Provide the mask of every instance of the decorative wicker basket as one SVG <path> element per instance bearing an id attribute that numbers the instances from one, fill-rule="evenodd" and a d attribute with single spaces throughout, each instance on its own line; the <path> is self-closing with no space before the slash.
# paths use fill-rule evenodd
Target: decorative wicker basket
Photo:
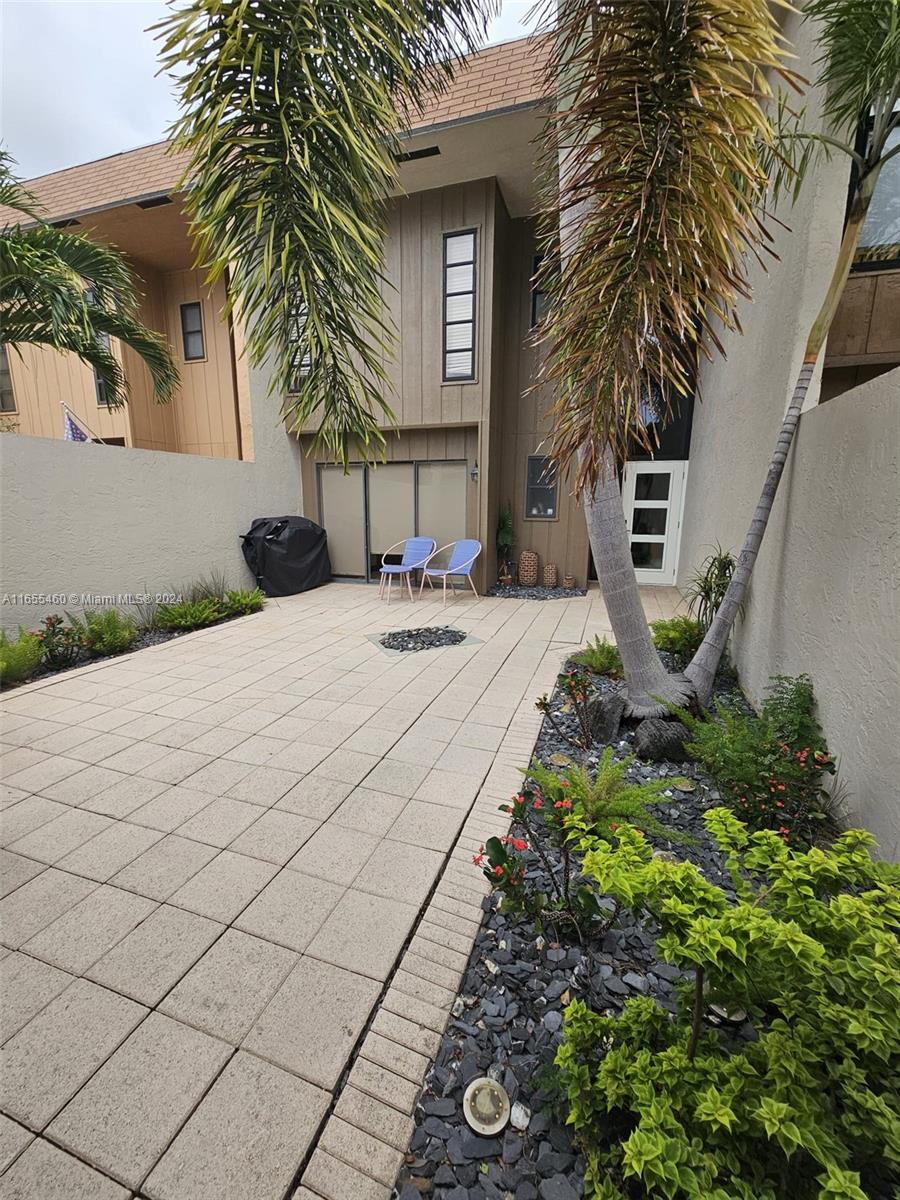
<path id="1" fill-rule="evenodd" d="M 570 574 L 565 574 L 563 582 L 563 588 L 566 590 L 574 590 L 576 586 L 576 581 L 574 576 Z"/>
<path id="2" fill-rule="evenodd" d="M 523 550 L 519 557 L 518 580 L 519 584 L 524 587 L 532 587 L 537 585 L 538 578 L 539 560 L 537 553 L 531 550 Z"/>
<path id="3" fill-rule="evenodd" d="M 544 565 L 543 574 L 543 587 L 552 589 L 556 588 L 558 584 L 558 574 L 557 565 L 550 563 Z"/>

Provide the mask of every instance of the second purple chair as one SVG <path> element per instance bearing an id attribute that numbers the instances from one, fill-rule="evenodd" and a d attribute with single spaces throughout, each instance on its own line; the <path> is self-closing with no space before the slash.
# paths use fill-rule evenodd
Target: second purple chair
<path id="1" fill-rule="evenodd" d="M 455 592 L 452 579 L 458 575 L 467 579 L 475 595 L 478 596 L 477 590 L 471 577 L 471 570 L 482 549 L 481 543 L 473 539 L 465 539 L 446 545 L 434 551 L 430 557 L 429 561 L 446 552 L 451 552 L 446 567 L 432 567 L 426 564 L 423 570 L 419 593 L 420 597 L 426 580 L 433 589 L 432 578 L 438 578 L 443 580 L 443 603 L 446 604 L 447 594 L 447 580 L 451 580 L 451 592 Z"/>

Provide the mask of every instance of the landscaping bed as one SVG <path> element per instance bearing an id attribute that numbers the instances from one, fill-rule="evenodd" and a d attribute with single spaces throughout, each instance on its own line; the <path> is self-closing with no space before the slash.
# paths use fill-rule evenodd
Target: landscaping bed
<path id="1" fill-rule="evenodd" d="M 421 1195 L 426 1180 L 432 1185 L 426 1192 L 442 1200 L 542 1200 L 570 1200 L 583 1194 L 584 1165 L 555 1105 L 548 1072 L 561 1039 L 562 1011 L 571 998 L 582 997 L 595 1009 L 619 1012 L 627 996 L 654 995 L 664 1007 L 674 1010 L 674 987 L 682 973 L 657 957 L 652 929 L 638 922 L 619 922 L 596 944 L 580 944 L 573 931 L 557 937 L 550 928 L 539 934 L 532 918 L 499 912 L 493 895 L 484 900 L 485 913 L 443 1041 L 416 1112 L 416 1129 L 409 1149 L 415 1160 L 405 1166 L 399 1187 L 402 1200 Z M 694 861 L 710 879 L 723 884 L 722 857 L 709 838 L 702 821 L 703 810 L 718 803 L 720 794 L 704 771 L 692 763 L 643 763 L 636 760 L 628 769 L 628 777 L 642 781 L 657 779 L 667 783 L 665 802 L 650 807 L 654 815 L 694 842 L 689 844 L 648 835 L 658 850 Z M 479 1138 L 463 1118 L 462 1096 L 471 1080 L 485 1074 L 498 1079 L 509 1093 L 514 1122 L 495 1138 Z M 562 764 L 563 759 L 595 767 L 604 747 L 579 754 L 545 718 L 535 749 L 535 757 L 546 765 Z M 558 685 L 550 699 L 555 721 L 563 730 L 573 728 L 564 692 Z M 546 869 L 533 848 L 525 853 L 529 880 L 549 888 Z M 630 755 L 633 732 L 625 729 L 614 750 L 619 758 Z M 601 676 L 593 677 L 599 691 L 615 691 L 620 685 Z M 555 866 L 560 864 L 559 853 L 546 843 L 541 848 Z M 674 786 L 676 779 L 694 787 L 691 792 Z M 721 680 L 720 691 L 730 691 L 729 681 Z"/>
<path id="2" fill-rule="evenodd" d="M 386 649 L 403 652 L 416 652 L 429 649 L 439 648 L 461 644 L 468 637 L 465 632 L 448 627 L 422 627 L 392 631 L 381 636 L 379 642 Z"/>
<path id="3" fill-rule="evenodd" d="M 598 1177 L 586 1182 L 586 1172 L 598 1170 L 597 1162 L 612 1161 L 636 1124 L 625 1103 L 614 1118 L 591 1115 L 590 1085 L 577 1063 L 590 1063 L 589 1072 L 599 1071 L 611 1033 L 585 1033 L 596 1018 L 611 1018 L 610 1030 L 638 1019 L 632 1001 L 668 1016 L 659 1049 L 671 1038 L 677 1047 L 685 1015 L 694 1012 L 689 1058 L 697 1051 L 698 1080 L 724 1079 L 717 1072 L 769 1051 L 770 1021 L 783 1002 L 791 1012 L 791 1000 L 768 1001 L 751 972 L 748 992 L 739 992 L 743 1005 L 734 1003 L 734 979 L 713 969 L 695 971 L 668 935 L 665 954 L 656 941 L 661 932 L 641 903 L 632 911 L 620 897 L 630 878 L 627 857 L 631 845 L 637 887 L 647 886 L 650 875 L 672 872 L 680 861 L 696 865 L 702 890 L 684 893 L 688 905 L 714 903 L 701 892 L 708 882 L 722 898 L 725 924 L 731 912 L 765 923 L 770 918 L 756 906 L 786 884 L 764 874 L 796 837 L 773 823 L 747 846 L 757 858 L 742 859 L 729 837 L 743 838 L 742 828 L 727 812 L 727 807 L 743 814 L 734 791 L 725 797 L 708 772 L 695 762 L 645 762 L 633 757 L 634 728 L 625 723 L 614 745 L 578 749 L 579 726 L 572 700 L 572 684 L 563 673 L 552 695 L 539 703 L 546 715 L 534 752 L 537 763 L 521 795 L 511 800 L 511 837 L 492 841 L 472 866 L 501 877 L 494 892 L 483 900 L 484 914 L 442 1042 L 415 1113 L 415 1128 L 397 1189 L 400 1200 L 412 1200 L 424 1194 L 444 1200 L 568 1200 L 597 1193 Z M 559 833 L 568 818 L 565 812 L 580 780 L 594 783 L 615 770 L 634 795 L 646 798 L 656 790 L 655 802 L 633 806 L 624 831 L 614 821 L 599 825 L 607 871 L 620 853 L 619 903 L 594 883 L 590 901 L 595 907 L 592 922 L 570 917 L 576 909 L 550 911 L 561 880 L 571 878 L 571 895 L 590 873 L 581 859 L 569 854 Z M 830 971 L 808 977 L 802 973 L 771 984 L 771 997 L 795 991 L 804 1014 L 821 991 L 823 1011 L 847 995 L 846 977 L 855 978 L 869 954 L 874 964 L 885 953 L 884 928 L 868 931 L 869 922 L 879 923 L 876 906 L 859 920 L 860 951 L 850 952 L 845 945 L 845 918 L 836 911 Z M 720 1150 L 712 1132 L 705 1158 L 690 1148 L 689 1132 L 666 1153 L 698 1170 L 727 1177 L 731 1161 L 740 1161 L 745 1177 L 754 1170 L 758 1144 L 762 1172 L 776 1172 L 768 1127 L 733 1142 L 743 1158 L 730 1160 L 730 1143 Z M 510 1123 L 494 1136 L 478 1136 L 462 1115 L 466 1086 L 483 1075 L 495 1079 L 507 1092 L 511 1107 Z M 849 833 L 833 846 L 838 890 L 860 890 L 873 882 L 868 835 Z M 876 1154 L 871 1170 L 872 1192 L 856 1192 L 860 1175 L 836 1165 L 828 1170 L 846 1191 L 834 1190 L 833 1196 L 887 1196 L 892 1177 Z M 733 676 L 724 671 L 717 682 L 717 699 L 726 699 L 738 722 L 762 722 L 737 689 Z M 825 1066 L 815 1094 L 826 1097 L 816 1115 L 823 1128 L 833 1117 L 838 1131 L 847 1099 L 831 1100 Z M 791 1031 L 798 1046 L 776 1043 L 775 1068 L 798 1049 L 803 1062 L 820 1030 L 815 1020 L 811 1032 Z M 668 1096 L 692 1115 L 696 1105 L 686 1069 L 679 1066 Z M 893 1009 L 900 981 L 872 978 L 875 1014 Z M 565 1121 L 574 1097 L 581 1125 L 592 1132 L 592 1168 Z M 628 1050 L 628 1033 L 621 1034 L 624 1058 L 612 1071 L 632 1069 L 632 1080 L 644 1080 L 647 1067 Z M 798 909 L 797 919 L 828 944 L 828 926 L 819 908 L 809 917 Z M 781 744 L 786 766 L 805 772 L 808 751 Z M 619 1192 L 606 1179 L 604 1196 L 642 1197 L 648 1194 L 634 1178 Z M 773 681 L 773 693 L 802 697 L 806 680 Z M 600 674 L 591 674 L 592 689 L 609 696 L 622 685 Z M 778 1090 L 791 1072 L 781 1072 L 777 1089 L 762 1069 L 759 1080 L 762 1097 Z M 876 1132 L 856 1152 L 858 1161 L 871 1164 Z M 826 1038 L 819 1053 L 824 1058 L 845 1053 L 843 1033 L 832 1050 Z M 742 896 L 736 887 L 759 872 L 756 895 Z M 796 852 L 799 871 L 804 870 L 807 841 L 801 841 L 797 824 Z M 801 1193 L 785 1178 L 777 1200 L 792 1200 Z M 836 830 L 826 824 L 819 842 L 830 851 Z M 562 773 L 571 782 L 550 784 L 547 767 Z M 765 779 L 765 793 L 779 796 L 777 779 Z M 814 851 L 810 860 L 811 880 L 822 867 Z M 653 1118 L 642 1108 L 642 1128 L 653 1130 Z M 831 761 L 822 748 L 823 767 L 814 769 L 816 781 Z M 874 1068 L 855 1050 L 862 1074 Z M 775 932 L 765 925 L 775 947 L 786 934 Z M 719 843 L 714 841 L 703 815 L 716 810 L 709 818 Z M 574 1007 L 565 1018 L 564 1011 L 572 1001 L 583 1001 L 585 1008 Z M 882 1073 L 876 1061 L 873 1085 L 877 1090 Z M 772 1109 L 781 1121 L 790 1104 Z M 635 1082 L 624 1084 L 625 1095 L 634 1096 Z M 697 1000 L 711 985 L 715 990 L 706 1001 Z M 555 1059 L 562 1046 L 567 1068 Z M 812 1174 L 808 1195 L 818 1195 Z M 759 1102 L 750 1092 L 748 1112 Z M 673 659 L 661 651 L 664 663 L 671 668 Z M 797 928 L 784 918 L 783 930 Z M 538 906 L 527 904 L 543 892 Z M 714 1105 L 728 1105 L 718 1094 Z M 856 1134 L 847 1135 L 848 1148 Z"/>

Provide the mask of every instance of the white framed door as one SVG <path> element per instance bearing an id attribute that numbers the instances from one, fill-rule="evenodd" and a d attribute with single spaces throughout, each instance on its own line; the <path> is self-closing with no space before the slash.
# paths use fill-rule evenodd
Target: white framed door
<path id="1" fill-rule="evenodd" d="M 632 558 L 638 583 L 642 585 L 674 586 L 677 570 L 683 505 L 688 463 L 684 461 L 628 461 L 625 467 L 622 494 L 624 512 L 631 545 Z"/>

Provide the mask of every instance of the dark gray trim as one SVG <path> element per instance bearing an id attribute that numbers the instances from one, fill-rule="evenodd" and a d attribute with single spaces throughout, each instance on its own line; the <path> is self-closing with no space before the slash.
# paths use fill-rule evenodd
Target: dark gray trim
<path id="1" fill-rule="evenodd" d="M 444 232 L 442 238 L 442 383 L 449 384 L 471 382 L 476 379 L 476 355 L 478 328 L 478 227 L 465 227 L 458 229 Z M 454 295 L 472 295 L 472 316 L 470 320 L 448 322 L 447 315 L 447 275 L 449 267 L 464 266 L 472 265 L 472 290 L 452 293 Z M 447 354 L 466 351 L 447 351 L 447 325 L 468 325 L 472 326 L 471 367 L 469 374 L 448 376 L 447 369 Z M 447 248 L 449 239 L 464 236 L 472 234 L 473 244 L 472 259 L 450 264 L 447 260 Z"/>

